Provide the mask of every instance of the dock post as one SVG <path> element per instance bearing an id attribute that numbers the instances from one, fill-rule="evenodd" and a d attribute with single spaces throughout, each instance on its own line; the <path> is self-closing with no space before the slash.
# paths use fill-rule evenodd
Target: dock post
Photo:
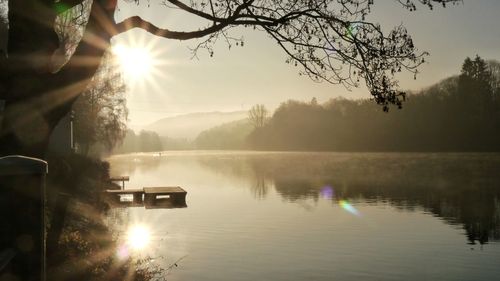
<path id="1" fill-rule="evenodd" d="M 43 160 L 21 156 L 8 156 L 0 158 L 0 218 L 0 273 L 0 280 L 45 281 L 45 181 L 48 165 Z"/>

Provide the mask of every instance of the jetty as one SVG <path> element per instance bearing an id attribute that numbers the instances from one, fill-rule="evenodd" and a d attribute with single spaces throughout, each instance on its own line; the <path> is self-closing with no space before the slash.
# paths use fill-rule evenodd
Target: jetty
<path id="1" fill-rule="evenodd" d="M 112 207 L 139 207 L 143 206 L 147 209 L 168 208 L 180 208 L 187 207 L 186 202 L 186 198 L 187 192 L 179 186 L 173 186 L 171 187 L 145 187 L 141 189 L 106 190 L 105 192 L 108 197 Z M 132 197 L 132 200 L 124 200 L 128 198 Z"/>
<path id="2" fill-rule="evenodd" d="M 121 187 L 123 191 L 125 188 L 125 184 L 126 180 L 128 183 L 129 179 L 129 176 L 120 176 L 118 177 L 113 177 L 109 179 L 112 182 L 120 182 L 122 183 Z"/>

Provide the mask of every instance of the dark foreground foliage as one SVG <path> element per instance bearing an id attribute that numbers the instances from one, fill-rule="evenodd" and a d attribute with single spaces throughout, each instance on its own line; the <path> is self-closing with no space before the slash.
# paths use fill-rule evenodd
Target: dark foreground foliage
<path id="1" fill-rule="evenodd" d="M 50 168 L 47 187 L 49 206 L 49 218 L 50 224 L 47 235 L 47 267 L 48 280 L 134 280 L 138 281 L 155 280 L 165 280 L 165 270 L 156 266 L 149 266 L 149 258 L 139 259 L 128 258 L 124 259 L 118 258 L 117 253 L 118 245 L 114 234 L 108 227 L 105 221 L 106 214 L 108 207 L 102 194 L 103 190 L 113 187 L 109 179 L 109 164 L 100 160 L 91 159 L 74 154 L 69 156 L 61 157 L 53 156 L 49 157 Z M 60 208 L 67 203 L 66 211 Z M 63 222 L 59 230 L 58 222 Z"/>

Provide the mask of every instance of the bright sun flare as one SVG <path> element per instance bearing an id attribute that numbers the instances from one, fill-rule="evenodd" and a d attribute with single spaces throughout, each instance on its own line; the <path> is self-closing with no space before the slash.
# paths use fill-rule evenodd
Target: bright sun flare
<path id="1" fill-rule="evenodd" d="M 151 73 L 153 65 L 152 57 L 150 52 L 147 48 L 137 47 L 130 47 L 123 45 L 119 44 L 113 47 L 113 52 L 116 56 L 124 72 L 129 78 L 134 79 L 148 78 Z"/>
<path id="2" fill-rule="evenodd" d="M 149 243 L 151 239 L 149 229 L 142 225 L 135 225 L 128 230 L 127 237 L 127 242 L 129 246 L 133 249 L 137 250 L 144 249 Z"/>

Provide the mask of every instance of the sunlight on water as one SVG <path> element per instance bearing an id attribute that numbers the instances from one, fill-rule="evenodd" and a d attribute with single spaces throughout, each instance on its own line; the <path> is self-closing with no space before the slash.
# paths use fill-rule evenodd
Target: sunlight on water
<path id="1" fill-rule="evenodd" d="M 151 238 L 150 232 L 148 228 L 146 226 L 142 225 L 135 225 L 129 228 L 126 236 L 127 238 L 127 243 L 130 247 L 132 249 L 137 250 L 141 250 L 147 247 L 150 242 Z"/>
<path id="2" fill-rule="evenodd" d="M 142 237 L 149 236 L 150 243 L 144 248 L 135 251 L 128 243 L 119 249 L 118 255 L 127 257 L 138 253 L 154 257 L 160 266 L 167 267 L 185 257 L 169 275 L 169 280 L 209 280 L 217 281 L 284 280 L 291 281 L 314 280 L 401 280 L 410 281 L 433 280 L 496 280 L 500 274 L 498 263 L 500 259 L 500 177 L 500 154 L 464 154 L 304 153 L 210 152 L 162 152 L 162 157 L 154 157 L 155 153 L 115 156 L 110 159 L 113 174 L 131 176 L 126 188 L 153 186 L 180 186 L 187 191 L 187 208 L 169 209 L 147 209 L 143 207 L 122 209 L 124 220 L 115 220 L 124 241 L 129 241 L 129 234 L 142 245 Z M 143 230 L 128 232 L 128 224 L 148 226 L 149 235 Z"/>
<path id="3" fill-rule="evenodd" d="M 132 224 L 127 230 L 123 237 L 125 241 L 122 242 L 118 247 L 116 252 L 116 256 L 121 260 L 125 260 L 131 256 L 135 256 L 148 255 L 149 251 L 149 246 L 151 242 L 152 238 L 150 228 L 145 225 L 141 224 Z"/>

